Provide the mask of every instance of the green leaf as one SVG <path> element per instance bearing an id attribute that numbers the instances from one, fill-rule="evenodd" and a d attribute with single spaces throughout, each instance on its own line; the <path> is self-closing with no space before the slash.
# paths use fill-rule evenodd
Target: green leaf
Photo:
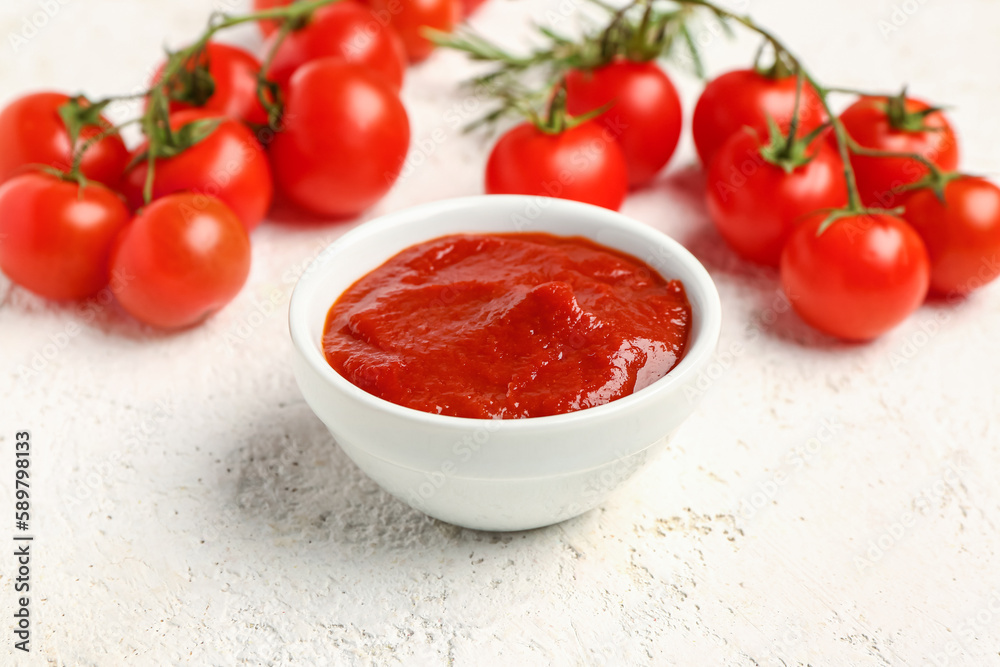
<path id="1" fill-rule="evenodd" d="M 101 129 L 107 129 L 107 124 L 101 117 L 101 113 L 111 100 L 102 100 L 95 103 L 80 95 L 69 100 L 58 108 L 58 112 L 67 130 L 70 140 L 70 145 L 75 148 L 77 142 L 84 128 L 92 126 Z"/>
<path id="2" fill-rule="evenodd" d="M 193 121 L 172 132 L 168 132 L 164 124 L 155 123 L 145 129 L 149 142 L 148 148 L 135 156 L 129 164 L 129 168 L 149 158 L 150 154 L 156 159 L 174 157 L 204 140 L 213 133 L 225 118 L 207 118 Z"/>
<path id="3" fill-rule="evenodd" d="M 574 40 L 557 32 L 553 29 L 543 26 L 538 26 L 537 29 L 542 35 L 548 38 L 557 44 L 564 45 L 574 43 Z"/>
<path id="4" fill-rule="evenodd" d="M 166 88 L 168 97 L 172 100 L 186 103 L 191 106 L 200 107 L 204 106 L 215 92 L 215 82 L 210 72 L 210 64 L 208 52 L 203 48 L 185 56 L 183 52 L 167 52 L 167 62 L 162 71 L 167 72 L 173 72 L 169 80 L 159 82 Z"/>
<path id="5" fill-rule="evenodd" d="M 732 25 L 728 16 L 722 15 L 718 17 L 720 25 L 723 31 L 728 39 L 736 39 L 736 33 Z"/>
<path id="6" fill-rule="evenodd" d="M 210 136 L 225 119 L 221 118 L 198 119 L 183 126 L 173 133 L 172 141 L 161 145 L 155 157 L 173 157 L 196 145 Z"/>
<path id="7" fill-rule="evenodd" d="M 704 80 L 706 76 L 704 65 L 697 45 L 686 23 L 680 23 L 680 31 L 691 57 L 693 66 L 696 76 L 700 79 Z"/>
<path id="8" fill-rule="evenodd" d="M 815 137 L 809 138 L 797 137 L 789 144 L 789 138 L 782 130 L 775 119 L 768 113 L 766 117 L 769 131 L 769 139 L 767 145 L 761 146 L 759 150 L 761 157 L 771 164 L 782 168 L 785 172 L 790 174 L 797 168 L 807 165 L 816 156 L 808 154 L 808 146 Z"/>

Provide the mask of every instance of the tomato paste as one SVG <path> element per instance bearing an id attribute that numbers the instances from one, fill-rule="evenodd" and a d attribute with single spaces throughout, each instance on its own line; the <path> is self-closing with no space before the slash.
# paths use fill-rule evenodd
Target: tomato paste
<path id="1" fill-rule="evenodd" d="M 683 357 L 691 320 L 690 307 L 680 280 L 666 280 L 640 260 L 582 238 L 535 234 L 452 235 L 416 245 L 399 253 L 348 288 L 328 312 L 323 341 L 326 359 L 337 372 L 363 390 L 397 404 L 432 413 L 462 417 L 515 419 L 560 414 L 601 405 L 634 393 L 665 375 Z"/>

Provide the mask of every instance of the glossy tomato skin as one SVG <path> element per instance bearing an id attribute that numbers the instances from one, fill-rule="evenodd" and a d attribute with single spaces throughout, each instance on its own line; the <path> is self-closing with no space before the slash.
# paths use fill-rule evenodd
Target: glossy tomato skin
<path id="1" fill-rule="evenodd" d="M 111 268 L 122 279 L 111 283 L 112 290 L 124 309 L 141 322 L 160 328 L 173 329 L 197 324 L 232 300 L 241 289 L 249 273 L 251 257 L 249 239 L 241 222 L 231 210 L 215 197 L 186 192 L 166 196 L 145 207 L 120 235 L 113 252 Z"/>
<path id="2" fill-rule="evenodd" d="M 962 176 L 948 182 L 945 188 L 945 203 L 941 202 L 931 189 L 919 189 L 905 193 L 902 203 L 906 210 L 901 217 L 911 224 L 924 241 L 929 253 L 931 266 L 930 290 L 934 295 L 964 295 L 995 279 L 1000 272 L 1000 190 L 992 183 L 982 178 Z"/>
<path id="3" fill-rule="evenodd" d="M 434 44 L 420 34 L 424 26 L 445 32 L 451 32 L 461 19 L 462 11 L 460 0 L 367 0 L 372 9 L 372 15 L 380 25 L 389 25 L 399 34 L 410 62 L 418 62 L 427 58 L 434 49 Z"/>
<path id="4" fill-rule="evenodd" d="M 277 187 L 295 204 L 317 215 L 339 218 L 354 216 L 370 207 L 386 194 L 400 173 L 409 147 L 410 132 L 407 114 L 396 92 L 384 78 L 363 67 L 345 62 L 338 58 L 322 58 L 300 67 L 290 81 L 286 107 L 286 125 L 272 142 L 270 156 Z"/>
<path id="5" fill-rule="evenodd" d="M 847 203 L 846 184 L 842 163 L 836 151 L 823 140 L 814 140 L 810 146 L 812 160 L 790 172 L 761 158 L 758 135 L 744 129 L 732 135 L 716 152 L 707 172 L 706 197 L 709 212 L 721 235 L 740 256 L 753 262 L 778 267 L 784 242 L 804 216 L 821 209 L 839 208 Z"/>
<path id="6" fill-rule="evenodd" d="M 484 4 L 486 0 L 462 0 L 462 10 L 463 16 L 467 17 L 474 13 Z"/>
<path id="7" fill-rule="evenodd" d="M 307 62 L 325 57 L 339 57 L 349 62 L 365 66 L 382 75 L 397 90 L 402 86 L 406 64 L 406 54 L 401 39 L 390 26 L 381 26 L 374 22 L 372 10 L 358 3 L 345 1 L 319 9 L 306 26 L 289 34 L 276 53 L 267 77 L 284 87 L 298 67 Z M 263 53 L 270 53 L 277 38 L 275 34 L 265 44 Z"/>
<path id="8" fill-rule="evenodd" d="M 566 75 L 567 111 L 572 115 L 582 115 L 612 102 L 611 107 L 595 119 L 620 141 L 629 170 L 629 182 L 632 187 L 640 187 L 651 182 L 672 156 L 679 140 L 682 124 L 682 109 L 679 96 L 672 82 L 655 62 L 638 63 L 625 60 L 620 60 L 591 71 L 573 70 Z"/>
<path id="9" fill-rule="evenodd" d="M 273 197 L 273 183 L 267 155 L 251 130 L 233 118 L 223 118 L 218 113 L 195 109 L 171 115 L 171 127 L 176 130 L 194 121 L 216 118 L 222 118 L 222 123 L 208 137 L 176 156 L 156 160 L 153 199 L 182 191 L 190 191 L 219 198 L 234 211 L 249 232 L 253 230 L 267 214 Z M 146 161 L 139 161 L 125 176 L 122 189 L 131 207 L 136 210 L 143 205 L 143 190 L 148 169 Z M 138 155 L 146 149 L 145 144 L 136 149 Z"/>
<path id="10" fill-rule="evenodd" d="M 714 154 L 731 135 L 747 126 L 757 131 L 764 140 L 768 137 L 767 116 L 774 118 L 782 129 L 788 129 L 795 105 L 796 77 L 792 76 L 776 79 L 771 78 L 754 70 L 736 70 L 721 75 L 708 83 L 697 102 L 692 119 L 692 132 L 697 152 L 703 164 L 709 165 Z M 827 117 L 818 94 L 810 84 L 804 84 L 800 107 L 799 136 L 803 136 L 826 122 Z"/>
<path id="11" fill-rule="evenodd" d="M 502 136 L 492 150 L 486 167 L 485 186 L 487 194 L 517 194 L 556 197 L 588 203 L 614 210 L 619 209 L 627 193 L 628 172 L 624 155 L 617 141 L 596 121 L 588 121 L 561 133 L 551 134 L 542 131 L 529 122 L 515 127 Z"/>
<path id="12" fill-rule="evenodd" d="M 257 77 L 261 64 L 252 54 L 241 48 L 218 42 L 210 41 L 206 46 L 202 61 L 207 64 L 215 86 L 214 91 L 203 106 L 197 107 L 180 100 L 172 100 L 170 104 L 171 113 L 194 108 L 198 108 L 228 116 L 247 123 L 262 125 L 268 123 L 268 115 L 257 94 Z M 152 80 L 154 84 L 160 80 L 164 65 L 160 64 Z"/>
<path id="13" fill-rule="evenodd" d="M 10 179 L 0 189 L 0 268 L 14 282 L 44 297 L 55 300 L 74 300 L 93 296 L 108 284 L 109 276 L 109 260 L 116 237 L 129 221 L 130 213 L 119 196 L 101 184 L 93 182 L 82 188 L 76 183 L 64 180 L 43 172 L 29 172 Z"/>
<path id="14" fill-rule="evenodd" d="M 23 96 L 13 101 L 0 112 L 0 183 L 32 164 L 47 165 L 65 171 L 71 167 L 73 151 L 67 129 L 58 112 L 59 107 L 71 99 L 66 95 L 54 92 L 41 92 Z M 93 144 L 84 155 L 80 169 L 87 178 L 104 184 L 113 189 L 117 187 L 129 159 L 129 154 L 121 138 L 117 135 L 105 137 Z M 89 125 L 81 131 L 79 141 L 86 141 L 110 127 L 110 122 L 104 128 Z"/>
<path id="15" fill-rule="evenodd" d="M 845 217 L 835 222 L 820 235 L 816 232 L 828 214 L 820 213 L 811 216 L 798 225 L 789 237 L 782 254 L 780 271 L 782 285 L 792 307 L 806 323 L 827 334 L 849 341 L 866 341 L 877 337 L 899 324 L 923 302 L 928 290 L 930 271 L 928 255 L 922 240 L 906 222 L 894 216 L 874 214 Z"/>
<path id="16" fill-rule="evenodd" d="M 955 132 L 942 112 L 932 113 L 925 118 L 925 124 L 932 129 L 925 131 L 910 131 L 893 128 L 887 113 L 887 103 L 885 98 L 866 97 L 858 100 L 842 112 L 840 118 L 850 136 L 862 147 L 886 151 L 916 153 L 925 157 L 945 171 L 956 170 L 959 158 L 959 148 Z M 901 186 L 914 182 L 926 175 L 927 169 L 914 160 L 902 158 L 886 158 L 852 155 L 851 160 L 862 201 L 867 206 L 890 208 L 897 205 L 900 197 L 897 191 Z M 929 108 L 926 103 L 916 99 L 906 99 L 905 109 L 909 112 L 915 112 Z"/>

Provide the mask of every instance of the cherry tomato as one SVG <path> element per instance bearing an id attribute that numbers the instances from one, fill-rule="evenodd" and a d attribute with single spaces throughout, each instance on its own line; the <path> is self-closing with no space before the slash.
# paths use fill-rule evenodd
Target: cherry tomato
<path id="1" fill-rule="evenodd" d="M 462 0 L 462 10 L 463 16 L 468 17 L 476 11 L 484 4 L 486 0 Z"/>
<path id="2" fill-rule="evenodd" d="M 249 238 L 241 222 L 229 208 L 216 198 L 196 193 L 177 193 L 157 200 L 142 210 L 120 236 L 114 248 L 111 263 L 112 271 L 123 278 L 110 286 L 124 309 L 141 322 L 160 328 L 181 328 L 198 323 L 231 301 L 241 289 L 249 273 L 251 258 Z"/>
<path id="3" fill-rule="evenodd" d="M 253 8 L 254 12 L 259 12 L 291 4 L 294 0 L 253 0 Z M 275 20 L 267 19 L 258 21 L 259 28 L 265 37 L 268 37 L 279 29 L 281 22 Z"/>
<path id="4" fill-rule="evenodd" d="M 827 334 L 847 340 L 860 341 L 873 339 L 899 324 L 922 303 L 928 291 L 930 268 L 927 251 L 918 234 L 905 222 L 897 217 L 881 214 L 854 215 L 837 220 L 821 234 L 816 234 L 828 213 L 819 213 L 811 216 L 798 225 L 788 239 L 781 257 L 781 282 L 791 305 L 806 323 Z"/>
<path id="5" fill-rule="evenodd" d="M 637 187 L 648 184 L 667 163 L 676 148 L 682 127 L 682 109 L 680 99 L 673 84 L 660 67 L 653 62 L 640 63 L 620 60 L 592 71 L 573 70 L 566 76 L 567 110 L 571 115 L 578 116 L 611 103 L 612 107 L 596 118 L 621 144 L 628 167 L 630 186 Z"/>
<path id="6" fill-rule="evenodd" d="M 339 58 L 323 58 L 302 65 L 291 78 L 287 99 L 285 128 L 274 139 L 270 152 L 274 175 L 279 188 L 293 203 L 316 214 L 332 217 L 350 217 L 363 211 L 383 197 L 398 177 L 409 147 L 410 132 L 407 114 L 396 92 L 385 78 L 361 66 L 345 62 Z"/>
<path id="7" fill-rule="evenodd" d="M 421 31 L 425 26 L 445 32 L 451 32 L 461 19 L 462 9 L 459 0 L 368 0 L 372 10 L 372 15 L 379 24 L 391 26 L 401 37 L 410 62 L 418 62 L 428 57 L 434 48 L 434 44 L 425 38 Z"/>
<path id="8" fill-rule="evenodd" d="M 746 130 L 734 133 L 716 152 L 707 172 L 706 196 L 709 212 L 721 235 L 741 257 L 764 265 L 778 266 L 785 241 L 797 223 L 806 215 L 821 209 L 842 207 L 847 203 L 846 186 L 843 164 L 837 153 L 825 140 L 814 140 L 807 149 L 808 162 L 789 171 L 761 157 L 760 138 L 753 132 Z"/>
<path id="9" fill-rule="evenodd" d="M 547 133 L 529 122 L 518 125 L 502 136 L 494 147 L 488 160 L 485 177 L 485 186 L 487 194 L 520 194 L 555 197 L 579 201 L 615 210 L 619 209 L 627 193 L 628 172 L 625 157 L 618 143 L 602 125 L 591 120 L 559 133 Z"/>
<path id="10" fill-rule="evenodd" d="M 70 99 L 67 95 L 54 92 L 41 92 L 23 96 L 15 100 L 0 112 L 0 182 L 5 181 L 28 165 L 39 164 L 51 166 L 67 172 L 72 165 L 73 149 L 65 123 L 59 114 L 59 108 Z M 88 148 L 82 159 L 81 172 L 89 179 L 100 182 L 114 189 L 118 185 L 130 156 L 120 136 L 114 135 L 101 139 Z M 80 132 L 78 142 L 85 142 L 109 128 L 111 124 L 102 117 L 102 126 L 85 125 Z"/>
<path id="11" fill-rule="evenodd" d="M 236 120 L 222 117 L 218 113 L 198 109 L 180 112 L 171 116 L 171 126 L 175 131 L 195 121 L 210 119 L 221 119 L 221 124 L 206 138 L 176 156 L 156 159 L 153 199 L 181 191 L 191 191 L 217 197 L 232 209 L 248 231 L 252 231 L 266 215 L 272 201 L 273 189 L 271 173 L 266 154 L 252 131 Z M 143 159 L 128 171 L 123 182 L 123 191 L 133 209 L 138 209 L 144 203 L 143 193 L 148 167 L 147 162 Z M 137 155 L 145 151 L 148 145 L 144 144 L 137 149 Z"/>
<path id="12" fill-rule="evenodd" d="M 268 78 L 286 87 L 294 71 L 306 62 L 324 57 L 339 57 L 349 62 L 365 66 L 385 76 L 388 82 L 397 90 L 401 87 L 406 66 L 406 54 L 401 40 L 391 27 L 378 25 L 373 19 L 371 10 L 355 2 L 341 2 L 316 11 L 306 26 L 289 34 L 276 53 L 268 73 Z M 274 35 L 265 44 L 263 53 L 270 53 L 278 36 Z"/>
<path id="13" fill-rule="evenodd" d="M 783 130 L 787 130 L 793 114 L 797 83 L 796 77 L 771 78 L 755 70 L 736 70 L 721 75 L 707 84 L 696 105 L 692 121 L 692 132 L 696 148 L 703 165 L 709 165 L 714 154 L 731 135 L 746 126 L 753 128 L 764 138 L 768 132 L 767 116 L 773 118 Z M 818 94 L 810 84 L 804 82 L 799 110 L 799 133 L 802 137 L 826 122 L 827 117 Z"/>
<path id="14" fill-rule="evenodd" d="M 91 182 L 85 187 L 44 172 L 30 172 L 16 176 L 0 187 L 0 268 L 16 283 L 46 298 L 57 300 L 74 300 L 94 295 L 108 284 L 110 253 L 116 237 L 129 221 L 130 213 L 118 195 L 99 183 Z"/>
<path id="15" fill-rule="evenodd" d="M 945 171 L 951 171 L 957 168 L 959 157 L 958 143 L 953 129 L 943 113 L 935 112 L 923 118 L 891 119 L 886 98 L 863 97 L 847 108 L 840 117 L 849 135 L 862 147 L 879 150 L 920 154 Z M 898 187 L 917 181 L 927 174 L 926 168 L 912 159 L 900 158 L 886 158 L 852 155 L 851 159 L 862 201 L 866 206 L 893 207 L 898 203 Z M 906 114 L 913 114 L 929 108 L 927 104 L 919 100 L 907 98 L 905 105 Z M 908 122 L 926 125 L 927 130 L 912 130 L 905 127 Z"/>
<path id="16" fill-rule="evenodd" d="M 214 91 L 201 105 L 195 104 L 198 100 L 190 98 L 186 100 L 172 99 L 170 106 L 171 112 L 197 108 L 213 111 L 249 123 L 262 125 L 268 123 L 268 115 L 257 94 L 257 78 L 260 68 L 260 63 L 253 55 L 241 48 L 218 42 L 209 41 L 198 62 L 206 64 L 214 85 Z M 164 65 L 160 64 L 152 80 L 154 84 L 160 80 Z M 197 91 L 192 91 L 187 95 L 197 97 Z M 176 91 L 181 94 L 185 91 Z"/>
<path id="17" fill-rule="evenodd" d="M 948 182 L 944 189 L 945 201 L 941 202 L 931 189 L 919 189 L 905 194 L 902 203 L 906 210 L 901 217 L 911 224 L 924 241 L 930 257 L 931 269 L 930 288 L 932 293 L 961 295 L 976 289 L 995 279 L 1000 273 L 1000 192 L 997 186 L 982 178 L 962 176 Z"/>

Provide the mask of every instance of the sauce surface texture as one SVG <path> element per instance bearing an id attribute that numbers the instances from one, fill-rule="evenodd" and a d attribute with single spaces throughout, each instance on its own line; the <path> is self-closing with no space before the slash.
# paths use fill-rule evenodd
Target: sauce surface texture
<path id="1" fill-rule="evenodd" d="M 363 390 L 397 404 L 432 413 L 462 417 L 515 419 L 560 414 L 601 405 L 628 395 L 664 376 L 683 357 L 691 320 L 690 307 L 680 280 L 667 281 L 642 261 L 582 238 L 535 234 L 469 234 L 443 237 L 407 248 L 356 282 L 333 304 L 326 321 L 323 341 L 326 359 L 337 372 Z"/>

